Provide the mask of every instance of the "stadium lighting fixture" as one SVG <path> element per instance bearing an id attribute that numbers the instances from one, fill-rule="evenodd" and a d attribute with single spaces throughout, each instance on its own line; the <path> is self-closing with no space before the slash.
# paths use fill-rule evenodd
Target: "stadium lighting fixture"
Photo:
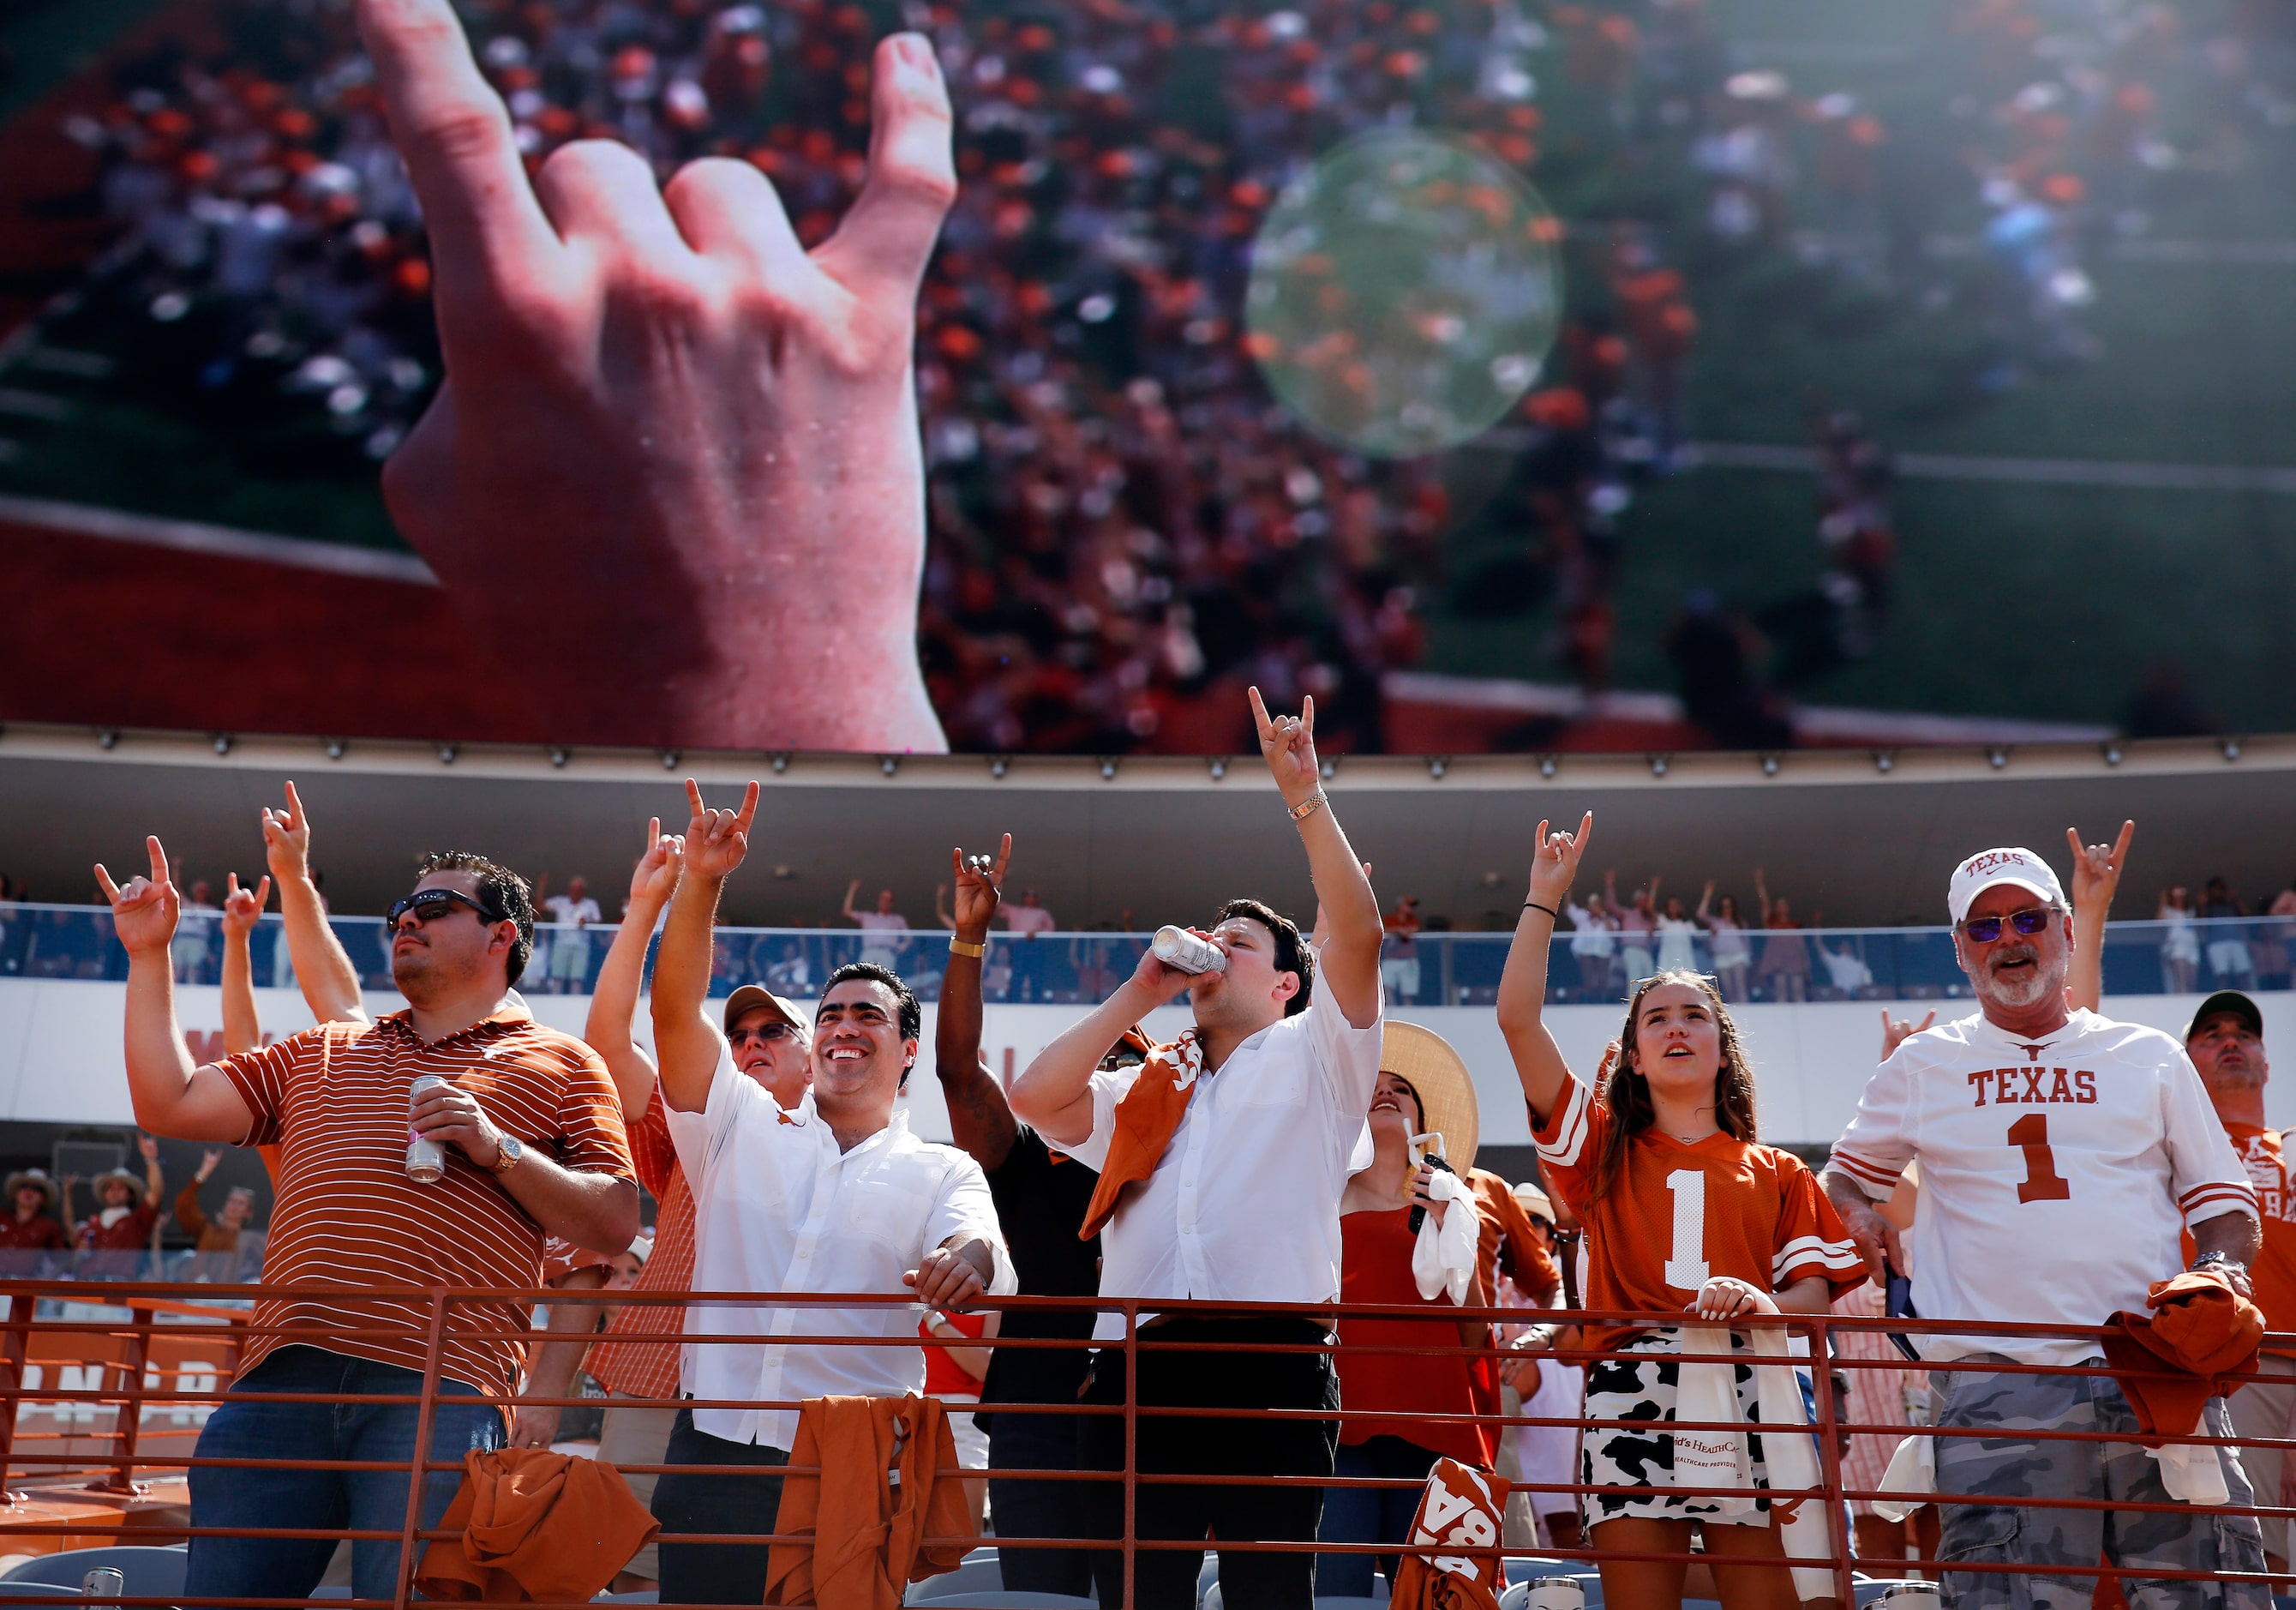
<path id="1" fill-rule="evenodd" d="M 2006 747 L 1996 746 L 1989 750 L 1988 755 L 1988 762 L 1993 768 L 1998 770 L 2005 768 L 2009 756 Z"/>
<path id="2" fill-rule="evenodd" d="M 1875 751 L 1873 755 L 1873 761 L 1878 772 L 1887 775 L 1894 768 L 1894 752 L 1888 751 Z"/>
<path id="3" fill-rule="evenodd" d="M 97 732 L 97 741 L 101 748 L 106 751 L 113 749 L 118 743 L 120 735 L 117 727 L 103 727 Z"/>
<path id="4" fill-rule="evenodd" d="M 563 768 L 570 757 L 570 752 L 565 746 L 552 746 L 548 752 L 549 760 L 554 768 Z"/>
<path id="5" fill-rule="evenodd" d="M 1100 775 L 1103 781 L 1112 780 L 1118 772 L 1118 761 L 1112 757 L 1103 757 L 1100 761 L 1099 768 Z"/>
<path id="6" fill-rule="evenodd" d="M 452 764 L 458 752 L 458 745 L 451 742 L 440 743 L 437 747 L 437 754 L 443 764 Z"/>
<path id="7" fill-rule="evenodd" d="M 1223 781 L 1227 770 L 1228 762 L 1226 757 L 1216 756 L 1209 759 L 1208 764 L 1209 775 L 1214 782 Z"/>
<path id="8" fill-rule="evenodd" d="M 677 767 L 681 757 L 679 752 L 668 748 L 660 752 L 660 761 L 665 770 L 675 770 Z"/>
<path id="9" fill-rule="evenodd" d="M 1440 780 L 1447 773 L 1449 762 L 1447 757 L 1435 757 L 1429 760 L 1428 768 L 1431 778 Z"/>
<path id="10" fill-rule="evenodd" d="M 347 748 L 346 741 L 340 738 L 333 738 L 327 740 L 324 751 L 331 760 L 340 760 Z"/>
<path id="11" fill-rule="evenodd" d="M 790 763 L 791 757 L 789 752 L 775 752 L 771 757 L 771 768 L 777 775 L 785 773 Z"/>
<path id="12" fill-rule="evenodd" d="M 1335 776 L 1338 763 L 1336 757 L 1324 757 L 1320 760 L 1319 771 L 1322 779 L 1328 781 Z"/>
<path id="13" fill-rule="evenodd" d="M 898 756 L 889 754 L 880 757 L 880 766 L 882 775 L 890 779 L 898 773 L 899 760 Z"/>
<path id="14" fill-rule="evenodd" d="M 2238 761 L 2242 753 L 2242 741 L 2236 737 L 2226 737 L 2221 741 L 2221 750 L 2225 759 L 2228 762 Z"/>
<path id="15" fill-rule="evenodd" d="M 1541 757 L 1538 766 L 1542 777 L 1551 779 L 1556 775 L 1559 764 L 1556 756 L 1550 754 Z"/>
<path id="16" fill-rule="evenodd" d="M 2124 752 L 2119 742 L 2107 743 L 2103 751 L 2103 757 L 2107 766 L 2117 766 L 2123 762 Z"/>
<path id="17" fill-rule="evenodd" d="M 219 733 L 213 735 L 212 745 L 214 752 L 219 756 L 228 755 L 234 746 L 235 740 L 233 735 L 226 733 Z"/>
<path id="18" fill-rule="evenodd" d="M 1775 753 L 1766 753 L 1760 756 L 1760 766 L 1764 775 L 1773 776 L 1778 774 L 1781 765 L 1780 758 Z"/>
<path id="19" fill-rule="evenodd" d="M 992 777 L 1001 779 L 1006 776 L 1009 769 L 1010 762 L 1009 757 L 998 755 L 991 758 L 989 764 L 989 770 Z"/>
<path id="20" fill-rule="evenodd" d="M 1662 777 L 1666 776 L 1670 767 L 1670 757 L 1664 754 L 1655 754 L 1649 757 L 1649 767 L 1654 777 Z"/>

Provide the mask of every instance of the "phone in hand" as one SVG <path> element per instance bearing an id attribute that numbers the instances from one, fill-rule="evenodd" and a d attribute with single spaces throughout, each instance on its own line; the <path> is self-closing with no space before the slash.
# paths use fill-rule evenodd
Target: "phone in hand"
<path id="1" fill-rule="evenodd" d="M 1919 1318 L 1911 1297 L 1910 1277 L 1899 1273 L 1885 1261 L 1884 1265 L 1885 1316 L 1892 1318 Z M 1910 1338 L 1901 1333 L 1887 1333 L 1890 1340 L 1906 1359 L 1916 1363 L 1922 1362 L 1922 1356 Z"/>
<path id="2" fill-rule="evenodd" d="M 1456 1176 L 1456 1172 L 1439 1154 L 1431 1151 L 1421 1159 L 1428 1167 Z M 1428 1211 L 1423 1204 L 1414 1203 L 1407 1222 L 1410 1232 L 1415 1236 L 1421 1229 Z"/>

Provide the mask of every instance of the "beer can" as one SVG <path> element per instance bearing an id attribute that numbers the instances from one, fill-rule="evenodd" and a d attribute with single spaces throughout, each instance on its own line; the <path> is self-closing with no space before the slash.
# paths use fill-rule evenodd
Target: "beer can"
<path id="1" fill-rule="evenodd" d="M 425 1138 L 410 1128 L 406 1165 L 407 1175 L 415 1183 L 427 1185 L 439 1182 L 446 1171 L 445 1148 L 440 1143 Z M 428 1090 L 449 1084 L 448 1080 L 439 1075 L 427 1075 L 414 1080 L 410 1090 L 410 1108 Z"/>
<path id="2" fill-rule="evenodd" d="M 1167 924 L 1156 930 L 1151 949 L 1160 961 L 1181 971 L 1194 974 L 1226 972 L 1228 957 L 1219 947 L 1183 928 Z"/>

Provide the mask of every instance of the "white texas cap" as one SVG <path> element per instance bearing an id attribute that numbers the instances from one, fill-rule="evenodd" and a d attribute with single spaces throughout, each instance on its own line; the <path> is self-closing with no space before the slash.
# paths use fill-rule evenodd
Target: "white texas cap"
<path id="1" fill-rule="evenodd" d="M 1952 923 L 1961 924 L 1977 896 L 1997 884 L 2007 883 L 2023 888 L 2050 904 L 2062 907 L 2068 903 L 2056 875 L 2040 857 L 2023 848 L 2000 848 L 1980 852 L 1963 862 L 1954 873 L 1948 885 L 1948 906 Z"/>

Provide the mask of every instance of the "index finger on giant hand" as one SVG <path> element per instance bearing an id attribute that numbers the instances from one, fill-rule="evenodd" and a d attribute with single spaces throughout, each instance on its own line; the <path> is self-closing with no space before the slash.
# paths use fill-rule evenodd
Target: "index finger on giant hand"
<path id="1" fill-rule="evenodd" d="M 505 105 L 482 75 L 449 0 L 357 0 L 359 31 L 373 62 L 392 130 L 426 217 L 433 260 L 446 297 L 518 282 L 560 246 L 528 179 Z"/>

